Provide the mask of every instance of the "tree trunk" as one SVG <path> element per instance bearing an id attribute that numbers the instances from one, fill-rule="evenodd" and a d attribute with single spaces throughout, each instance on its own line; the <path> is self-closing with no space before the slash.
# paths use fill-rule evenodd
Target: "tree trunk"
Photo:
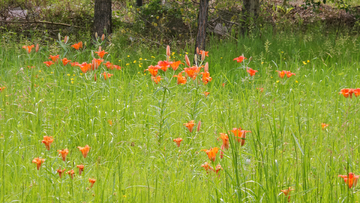
<path id="1" fill-rule="evenodd" d="M 242 34 L 246 34 L 245 33 L 250 24 L 256 20 L 258 16 L 260 8 L 260 1 L 258 0 L 243 0 L 243 6 L 242 10 L 243 18 L 242 30 Z"/>
<path id="2" fill-rule="evenodd" d="M 206 29 L 208 18 L 208 14 L 209 0 L 200 0 L 200 5 L 198 17 L 198 29 L 195 46 L 195 54 L 198 54 L 196 50 L 199 48 L 199 50 L 205 50 L 206 31 Z"/>
<path id="3" fill-rule="evenodd" d="M 137 7 L 141 7 L 143 5 L 143 1 L 141 0 L 136 0 L 136 5 Z"/>
<path id="4" fill-rule="evenodd" d="M 95 0 L 94 15 L 94 21 L 93 34 L 97 33 L 99 37 L 103 35 L 101 34 L 105 34 L 108 35 L 112 33 L 112 17 L 111 0 Z"/>

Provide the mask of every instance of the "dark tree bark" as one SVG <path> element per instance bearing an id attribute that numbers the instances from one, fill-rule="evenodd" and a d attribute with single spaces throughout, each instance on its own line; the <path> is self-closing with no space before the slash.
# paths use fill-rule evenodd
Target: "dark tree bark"
<path id="1" fill-rule="evenodd" d="M 245 34 L 246 31 L 251 23 L 251 22 L 256 20 L 258 16 L 260 8 L 260 1 L 258 0 L 243 0 L 243 7 L 242 12 L 243 16 L 243 20 L 242 29 L 241 27 L 242 34 Z"/>
<path id="2" fill-rule="evenodd" d="M 136 3 L 137 7 L 141 7 L 143 5 L 143 1 L 141 0 L 136 0 Z"/>
<path id="3" fill-rule="evenodd" d="M 198 17 L 198 29 L 195 46 L 195 54 L 198 54 L 196 50 L 199 48 L 199 50 L 205 50 L 206 31 L 207 24 L 208 18 L 208 12 L 209 4 L 209 0 L 200 0 L 200 5 Z"/>
<path id="4" fill-rule="evenodd" d="M 94 17 L 94 21 L 93 34 L 97 33 L 101 38 L 102 34 L 104 34 L 108 35 L 108 34 L 112 33 L 112 17 L 111 0 L 95 0 Z"/>

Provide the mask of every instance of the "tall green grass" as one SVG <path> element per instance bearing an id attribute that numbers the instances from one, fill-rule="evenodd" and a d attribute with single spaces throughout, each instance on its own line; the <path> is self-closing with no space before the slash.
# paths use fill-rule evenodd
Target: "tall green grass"
<path id="1" fill-rule="evenodd" d="M 297 34 L 283 33 L 278 35 L 264 34 L 260 38 L 248 37 L 235 41 L 222 41 L 212 38 L 207 46 L 210 55 L 206 59 L 209 64 L 212 81 L 206 85 L 197 85 L 189 79 L 187 85 L 177 85 L 174 77 L 169 84 L 165 79 L 158 85 L 151 81 L 149 73 L 143 71 L 149 66 L 166 59 L 165 48 L 153 50 L 142 50 L 135 46 L 124 51 L 108 47 L 105 60 L 123 66 L 122 70 L 107 70 L 103 65 L 96 71 L 98 78 L 94 82 L 94 71 L 82 75 L 80 69 L 59 63 L 47 68 L 44 63 L 50 54 L 81 62 L 92 60 L 91 51 L 98 50 L 89 46 L 83 51 L 70 50 L 67 54 L 56 44 L 41 47 L 38 53 L 27 54 L 21 47 L 22 43 L 3 43 L 0 49 L 0 86 L 6 87 L 0 94 L 0 191 L 0 201 L 5 202 L 19 201 L 24 202 L 262 202 L 287 202 L 287 197 L 280 191 L 292 186 L 291 202 L 359 202 L 358 187 L 348 188 L 338 174 L 359 173 L 359 98 L 346 98 L 338 94 L 342 88 L 359 88 L 359 37 L 317 33 Z M 231 147 L 226 151 L 222 160 L 218 154 L 215 162 L 224 168 L 218 174 L 206 172 L 201 166 L 204 162 L 210 162 L 205 152 L 200 150 L 221 146 L 220 133 L 228 133 Z M 239 127 L 253 132 L 247 133 L 245 145 L 240 147 L 229 130 Z M 200 131 L 191 133 L 182 125 L 190 120 L 201 121 Z M 172 46 L 173 58 L 184 61 L 184 55 L 194 49 L 184 50 Z M 56 171 L 59 167 L 77 171 L 73 180 L 66 174 L 60 179 Z M 55 137 L 49 152 L 41 142 L 45 135 Z M 276 70 L 290 70 L 297 75 L 290 78 L 279 78 Z M 36 156 L 46 159 L 39 172 L 32 161 Z M 91 147 L 87 158 L 83 158 L 77 147 L 87 145 Z M 65 163 L 56 151 L 67 147 L 70 152 Z M 242 54 L 251 59 L 239 64 L 232 60 Z M 245 65 L 259 71 L 254 77 L 249 77 Z M 105 71 L 115 74 L 106 81 L 98 75 Z M 76 167 L 79 163 L 85 165 L 84 173 L 79 177 Z M 172 140 L 178 137 L 184 138 L 179 149 Z M 172 69 L 164 73 L 160 70 L 158 74 L 172 78 Z M 162 120 L 161 143 L 158 136 L 160 119 Z M 163 98 L 164 92 L 158 89 L 163 85 L 169 89 Z M 89 178 L 96 178 L 94 187 L 90 188 Z M 321 130 L 321 123 L 329 123 L 327 130 Z M 211 93 L 206 98 L 203 94 L 204 90 Z M 32 70 L 26 66 L 36 66 Z M 262 93 L 256 88 L 264 88 Z"/>

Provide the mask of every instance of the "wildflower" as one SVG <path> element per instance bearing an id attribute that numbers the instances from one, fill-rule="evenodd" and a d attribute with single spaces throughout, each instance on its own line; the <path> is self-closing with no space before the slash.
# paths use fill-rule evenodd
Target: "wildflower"
<path id="1" fill-rule="evenodd" d="M 194 120 L 192 120 L 187 123 L 182 124 L 189 129 L 190 133 L 194 130 L 193 129 L 194 125 L 195 125 Z"/>
<path id="2" fill-rule="evenodd" d="M 303 63 L 305 66 L 307 64 L 304 60 Z"/>
<path id="3" fill-rule="evenodd" d="M 208 150 L 204 149 L 200 150 L 202 151 L 205 151 L 208 156 L 209 159 L 213 162 L 215 161 L 217 152 L 218 152 L 219 148 L 215 147 Z"/>
<path id="4" fill-rule="evenodd" d="M 121 70 L 122 66 L 121 68 L 119 65 L 113 65 L 114 68 L 118 70 Z"/>
<path id="5" fill-rule="evenodd" d="M 251 131 L 242 130 L 241 128 L 234 128 L 230 131 L 233 132 L 235 137 L 238 137 L 237 140 L 240 144 L 240 140 L 241 141 L 241 145 L 242 147 L 245 143 L 246 133 L 251 132 Z"/>
<path id="6" fill-rule="evenodd" d="M 295 73 L 291 73 L 291 71 L 283 71 L 286 72 L 287 77 L 289 78 L 293 75 L 297 75 Z"/>
<path id="7" fill-rule="evenodd" d="M 214 170 L 214 173 L 215 171 L 217 175 L 218 173 L 222 168 L 220 164 L 218 164 Z"/>
<path id="8" fill-rule="evenodd" d="M 33 47 L 34 49 L 34 45 L 29 46 L 25 46 L 25 45 L 21 48 L 25 49 L 30 55 L 30 53 L 32 49 Z"/>
<path id="9" fill-rule="evenodd" d="M 186 77 L 182 76 L 182 72 L 181 71 L 178 75 L 174 75 L 173 77 L 177 77 L 177 84 L 186 84 L 187 80 Z"/>
<path id="10" fill-rule="evenodd" d="M 329 125 L 330 124 L 322 123 L 321 126 L 324 131 Z"/>
<path id="11" fill-rule="evenodd" d="M 109 73 L 104 72 L 103 75 L 103 76 L 106 81 L 108 77 L 109 78 L 114 75 Z"/>
<path id="12" fill-rule="evenodd" d="M 105 39 L 105 35 L 103 33 L 101 39 L 103 42 Z"/>
<path id="13" fill-rule="evenodd" d="M 74 170 L 71 170 L 66 173 L 70 175 L 69 176 L 73 179 L 75 173 Z"/>
<path id="14" fill-rule="evenodd" d="M 67 154 L 68 156 L 69 150 L 68 149 L 64 149 L 62 150 L 58 150 L 60 156 L 61 155 L 62 156 L 62 160 L 65 161 L 66 159 Z"/>
<path id="15" fill-rule="evenodd" d="M 68 35 L 67 37 L 66 35 L 64 38 L 64 42 L 66 45 L 69 39 Z"/>
<path id="16" fill-rule="evenodd" d="M 351 99 L 352 97 L 353 92 L 354 94 L 354 90 L 352 89 L 344 88 L 346 89 L 341 89 L 341 92 L 338 94 L 343 94 L 344 97 L 347 98 L 350 96 Z"/>
<path id="17" fill-rule="evenodd" d="M 85 62 L 81 63 L 83 64 L 77 64 L 75 65 L 79 66 L 82 72 L 85 73 L 91 69 L 91 65 L 93 65 L 91 63 L 89 64 Z"/>
<path id="18" fill-rule="evenodd" d="M 171 67 L 175 72 L 177 70 L 180 64 L 184 64 L 180 62 L 182 61 L 175 61 L 177 62 L 173 62 L 171 63 Z"/>
<path id="19" fill-rule="evenodd" d="M 93 64 L 95 62 L 97 65 L 97 67 L 101 65 L 101 63 L 105 60 L 101 59 L 98 59 L 94 58 L 93 60 Z"/>
<path id="20" fill-rule="evenodd" d="M 210 169 L 210 171 L 213 170 L 213 169 L 206 161 L 205 163 L 200 166 L 202 167 L 206 170 L 207 174 Z"/>
<path id="21" fill-rule="evenodd" d="M 256 88 L 258 91 L 263 92 L 264 90 L 264 88 Z"/>
<path id="22" fill-rule="evenodd" d="M 295 190 L 290 187 L 288 189 L 282 190 L 280 191 L 283 192 L 284 195 L 288 197 L 288 202 L 290 202 L 290 192 Z"/>
<path id="23" fill-rule="evenodd" d="M 167 45 L 166 50 L 166 55 L 169 56 L 170 56 L 170 51 L 171 53 L 170 48 L 170 47 L 171 46 Z"/>
<path id="24" fill-rule="evenodd" d="M 360 94 L 360 88 L 356 88 L 358 89 L 353 89 L 353 92 L 356 97 L 358 97 Z"/>
<path id="25" fill-rule="evenodd" d="M 210 93 L 211 92 L 206 92 L 205 90 L 204 94 L 206 98 Z"/>
<path id="26" fill-rule="evenodd" d="M 91 183 L 91 189 L 96 181 L 96 179 L 89 178 L 89 182 Z"/>
<path id="27" fill-rule="evenodd" d="M 83 154 L 83 155 L 85 159 L 90 149 L 91 148 L 87 145 L 84 147 L 79 147 L 81 146 L 78 147 L 82 154 Z"/>
<path id="28" fill-rule="evenodd" d="M 0 87 L 0 92 L 2 92 L 5 88 L 6 87 Z"/>
<path id="29" fill-rule="evenodd" d="M 185 60 L 186 64 L 190 67 L 191 65 L 190 61 L 187 55 L 185 55 Z"/>
<path id="30" fill-rule="evenodd" d="M 158 67 L 159 67 L 165 72 L 166 71 L 169 66 L 170 68 L 171 62 L 165 61 L 159 61 L 158 63 Z"/>
<path id="31" fill-rule="evenodd" d="M 278 73 L 280 78 L 284 78 L 284 77 L 286 73 L 286 71 L 280 71 L 276 70 Z"/>
<path id="32" fill-rule="evenodd" d="M 112 126 L 113 124 L 112 120 L 108 120 L 109 125 Z"/>
<path id="33" fill-rule="evenodd" d="M 70 46 L 74 48 L 74 49 L 78 50 L 83 47 L 83 43 L 81 42 L 79 42 Z"/>
<path id="34" fill-rule="evenodd" d="M 161 69 L 157 66 L 153 66 L 151 65 L 147 68 L 149 69 L 144 70 L 144 72 L 147 71 L 149 71 L 151 75 L 155 77 L 158 73 L 158 69 Z"/>
<path id="35" fill-rule="evenodd" d="M 232 59 L 235 61 L 235 59 L 238 63 L 242 63 L 244 59 L 248 59 L 242 55 L 243 56 L 240 56 L 236 58 Z"/>
<path id="36" fill-rule="evenodd" d="M 349 188 L 353 188 L 351 187 L 356 186 L 358 180 L 360 176 L 358 175 L 354 175 L 351 171 L 348 176 L 346 175 L 339 175 L 337 176 L 343 178 L 345 183 L 347 184 Z"/>
<path id="37" fill-rule="evenodd" d="M 114 68 L 113 64 L 111 62 L 107 61 L 105 64 L 105 65 L 108 69 L 113 70 Z"/>
<path id="38" fill-rule="evenodd" d="M 58 174 L 59 172 L 59 177 L 62 178 L 62 173 L 65 172 L 66 169 L 61 170 L 61 169 L 60 167 L 57 171 Z"/>
<path id="39" fill-rule="evenodd" d="M 42 62 L 45 63 L 47 67 L 49 67 L 55 63 L 52 61 L 44 61 L 46 62 Z"/>
<path id="40" fill-rule="evenodd" d="M 39 170 L 41 166 L 41 165 L 45 160 L 46 159 L 42 159 L 38 157 L 36 159 L 35 157 L 32 161 L 32 163 L 36 163 L 37 165 L 37 170 Z"/>
<path id="41" fill-rule="evenodd" d="M 54 62 L 57 62 L 58 58 L 59 60 L 59 55 L 53 55 L 55 56 L 50 55 L 49 58 L 50 59 Z"/>
<path id="42" fill-rule="evenodd" d="M 100 51 L 94 53 L 97 53 L 100 58 L 103 58 L 105 54 L 108 54 L 108 52 L 106 52 L 103 50 L 98 50 Z"/>
<path id="43" fill-rule="evenodd" d="M 205 56 L 209 57 L 208 53 L 210 52 L 208 51 L 206 51 L 200 50 L 199 53 L 201 56 L 204 52 Z"/>
<path id="44" fill-rule="evenodd" d="M 66 59 L 68 58 L 64 58 L 63 57 L 62 62 L 65 67 L 71 60 Z"/>
<path id="45" fill-rule="evenodd" d="M 55 140 L 50 136 L 44 136 L 42 142 L 43 143 L 45 144 L 47 150 L 50 150 L 50 147 L 51 143 Z"/>
<path id="46" fill-rule="evenodd" d="M 185 73 L 186 71 L 187 76 L 193 79 L 194 81 L 196 78 L 196 77 L 200 70 L 200 67 L 194 66 L 189 68 L 184 68 Z"/>
<path id="47" fill-rule="evenodd" d="M 248 67 L 247 70 L 247 72 L 251 75 L 249 76 L 253 76 L 257 73 L 255 72 L 259 72 L 257 70 L 253 70 L 253 69 Z"/>
<path id="48" fill-rule="evenodd" d="M 39 44 L 36 44 L 35 51 L 38 52 L 39 50 Z"/>
<path id="49" fill-rule="evenodd" d="M 221 138 L 223 142 L 223 143 L 221 147 L 222 150 L 230 148 L 229 147 L 229 138 L 227 134 L 225 133 L 220 133 L 220 137 L 218 138 Z"/>
<path id="50" fill-rule="evenodd" d="M 210 73 L 208 72 L 201 72 L 202 76 L 202 80 L 205 85 L 213 79 L 210 77 Z"/>
<path id="51" fill-rule="evenodd" d="M 180 147 L 180 143 L 184 140 L 181 138 L 177 138 L 172 140 L 175 142 L 176 142 L 177 146 Z"/>
<path id="52" fill-rule="evenodd" d="M 159 83 L 162 78 L 159 76 L 153 77 L 155 76 L 151 76 L 151 78 L 157 85 Z"/>
<path id="53" fill-rule="evenodd" d="M 78 165 L 75 167 L 79 168 L 79 175 L 81 175 L 81 174 L 84 169 L 84 165 Z"/>

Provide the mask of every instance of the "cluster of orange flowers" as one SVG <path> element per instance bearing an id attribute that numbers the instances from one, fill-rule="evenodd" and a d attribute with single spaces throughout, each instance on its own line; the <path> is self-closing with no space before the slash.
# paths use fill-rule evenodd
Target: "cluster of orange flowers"
<path id="1" fill-rule="evenodd" d="M 32 45 L 28 46 L 24 45 L 22 48 L 26 50 L 28 53 L 29 54 L 30 54 L 32 49 L 35 47 L 35 52 L 38 52 L 39 50 L 39 44 L 36 44 L 36 48 L 35 45 Z"/>
<path id="2" fill-rule="evenodd" d="M 353 94 L 357 97 L 360 95 L 360 88 L 355 89 L 345 88 L 346 89 L 341 89 L 340 93 L 338 94 L 341 94 L 346 98 L 350 97 L 351 99 Z"/>
<path id="3" fill-rule="evenodd" d="M 186 84 L 187 82 L 187 77 L 188 77 L 194 80 L 196 79 L 198 75 L 202 75 L 202 81 L 205 85 L 212 80 L 212 79 L 208 70 L 208 63 L 206 63 L 204 67 L 204 72 L 200 72 L 201 68 L 203 68 L 202 66 L 198 67 L 197 65 L 191 66 L 190 60 L 189 59 L 187 55 L 185 55 L 185 60 L 186 64 L 188 67 L 176 75 L 172 76 L 177 78 L 177 84 Z M 167 57 L 167 61 L 159 61 L 157 65 L 153 66 L 154 65 L 150 65 L 144 72 L 148 70 L 151 75 L 151 79 L 157 84 L 161 81 L 162 77 L 158 75 L 158 70 L 160 69 L 165 72 L 166 72 L 169 67 L 170 67 L 175 71 L 178 69 L 180 64 L 184 64 L 180 62 L 182 61 L 173 61 L 173 62 L 168 60 L 170 56 L 170 46 L 167 46 L 166 53 Z M 197 49 L 199 54 L 201 54 L 202 60 L 203 61 L 205 60 L 205 56 L 208 56 L 208 52 L 201 50 L 200 51 Z M 184 72 L 187 75 L 183 75 Z"/>
<path id="4" fill-rule="evenodd" d="M 42 142 L 45 146 L 48 151 L 50 151 L 50 147 L 54 140 L 52 136 L 44 136 Z M 37 170 L 40 170 L 42 163 L 46 162 L 44 161 L 46 160 L 39 157 L 37 157 L 32 160 L 32 163 L 35 163 L 37 166 Z M 79 146 L 78 148 L 82 154 L 84 158 L 86 158 L 90 150 L 90 148 L 87 144 L 85 147 L 81 147 Z M 68 156 L 69 151 L 67 148 L 66 149 L 58 150 L 57 151 L 62 158 L 62 159 L 65 163 L 66 159 L 67 154 Z M 58 173 L 60 178 L 62 178 L 62 174 L 67 170 L 65 169 L 58 168 L 57 173 Z M 70 170 L 66 172 L 73 180 L 75 173 L 73 169 Z M 85 166 L 83 165 L 79 165 L 75 166 L 79 169 L 79 174 L 80 176 L 83 171 Z M 89 182 L 91 183 L 91 187 L 92 187 L 96 180 L 91 178 L 89 178 Z"/>
<path id="5" fill-rule="evenodd" d="M 277 69 L 278 74 L 280 78 L 284 78 L 285 74 L 287 77 L 288 78 L 289 78 L 294 75 L 297 75 L 295 73 L 291 73 L 291 71 L 284 71 L 286 70 L 278 71 Z"/>

